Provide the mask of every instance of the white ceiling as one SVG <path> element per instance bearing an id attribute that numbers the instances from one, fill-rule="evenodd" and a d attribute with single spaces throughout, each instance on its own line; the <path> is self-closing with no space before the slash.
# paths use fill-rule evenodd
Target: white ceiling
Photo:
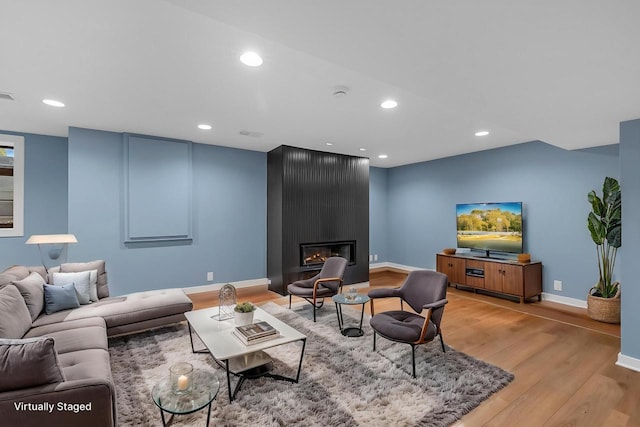
<path id="1" fill-rule="evenodd" d="M 571 149 L 618 143 L 618 122 L 640 117 L 640 0 L 561 0 L 451 0 L 268 0 L 0 0 L 0 91 L 13 93 L 15 101 L 0 100 L 0 130 L 66 136 L 69 126 L 156 135 L 266 152 L 282 144 L 369 157 L 373 166 L 388 167 L 536 140 Z M 247 48 L 259 52 L 265 60 L 261 68 L 248 68 L 237 60 Z M 390 96 L 400 103 L 395 110 L 381 110 L 379 103 Z M 40 103 L 44 97 L 64 101 L 66 108 L 56 109 Z M 350 86 L 348 95 L 337 100 L 332 94 L 334 85 Z M 213 131 L 200 131 L 195 125 L 204 122 L 214 125 Z M 492 133 L 479 139 L 473 133 L 484 128 Z M 242 130 L 262 133 L 260 137 L 239 135 Z M 389 154 L 386 160 L 377 159 L 379 153 Z"/>

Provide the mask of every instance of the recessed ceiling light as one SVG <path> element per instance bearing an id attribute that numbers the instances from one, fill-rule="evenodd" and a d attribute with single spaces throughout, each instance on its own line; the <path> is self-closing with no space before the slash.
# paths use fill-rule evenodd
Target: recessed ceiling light
<path id="1" fill-rule="evenodd" d="M 377 158 L 384 159 L 388 158 L 388 155 L 385 154 L 381 154 L 377 156 L 379 157 Z"/>
<path id="2" fill-rule="evenodd" d="M 475 136 L 484 136 L 489 135 L 490 132 L 488 131 L 479 131 L 475 133 Z"/>
<path id="3" fill-rule="evenodd" d="M 327 147 L 328 146 L 332 146 L 334 144 L 331 142 L 326 142 Z"/>
<path id="4" fill-rule="evenodd" d="M 364 148 L 360 148 L 359 151 L 366 151 L 366 149 Z"/>
<path id="5" fill-rule="evenodd" d="M 211 130 L 212 128 L 212 126 L 207 124 L 199 124 L 197 127 L 202 130 Z"/>
<path id="6" fill-rule="evenodd" d="M 391 109 L 397 107 L 398 103 L 395 101 L 390 99 L 388 100 L 383 101 L 380 106 L 385 109 Z"/>
<path id="7" fill-rule="evenodd" d="M 61 108 L 61 107 L 65 107 L 65 104 L 59 101 L 50 99 L 43 99 L 42 102 L 47 105 Z"/>
<path id="8" fill-rule="evenodd" d="M 250 51 L 243 53 L 240 57 L 240 61 L 244 64 L 248 66 L 255 67 L 261 66 L 263 64 L 263 60 L 257 53 Z"/>

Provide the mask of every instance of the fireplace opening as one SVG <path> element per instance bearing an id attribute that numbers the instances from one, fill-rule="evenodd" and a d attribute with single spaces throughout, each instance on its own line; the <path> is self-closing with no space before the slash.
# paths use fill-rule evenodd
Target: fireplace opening
<path id="1" fill-rule="evenodd" d="M 339 242 L 330 242 L 320 243 L 300 244 L 300 265 L 303 267 L 308 267 L 321 266 L 330 257 L 337 256 L 342 257 L 348 260 L 349 265 L 355 264 L 355 249 L 356 241 L 343 241 Z"/>

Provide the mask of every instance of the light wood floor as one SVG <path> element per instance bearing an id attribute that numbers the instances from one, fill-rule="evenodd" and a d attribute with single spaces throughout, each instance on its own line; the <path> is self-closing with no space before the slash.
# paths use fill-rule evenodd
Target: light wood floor
<path id="1" fill-rule="evenodd" d="M 450 287 L 442 326 L 444 339 L 447 344 L 458 350 L 501 367 L 515 375 L 515 380 L 460 420 L 455 426 L 640 426 L 640 373 L 614 365 L 620 350 L 620 326 L 591 321 L 581 309 L 575 309 L 543 301 L 524 305 L 491 296 L 480 295 Z M 257 304 L 271 301 L 281 304 L 287 304 L 289 299 L 264 289 L 239 290 L 239 300 L 249 300 Z M 405 274 L 389 272 L 371 273 L 370 287 L 394 287 L 402 283 Z M 195 309 L 217 305 L 217 291 L 190 295 Z M 395 300 L 376 302 L 376 312 L 400 306 Z M 362 294 L 369 289 L 359 289 Z"/>

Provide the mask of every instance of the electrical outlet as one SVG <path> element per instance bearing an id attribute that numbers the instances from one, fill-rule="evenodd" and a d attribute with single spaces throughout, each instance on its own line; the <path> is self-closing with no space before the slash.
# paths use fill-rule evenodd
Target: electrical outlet
<path id="1" fill-rule="evenodd" d="M 376 261 L 378 260 L 378 255 L 376 254 L 375 253 L 373 257 L 375 262 Z"/>
<path id="2" fill-rule="evenodd" d="M 212 281 L 214 280 L 214 276 L 213 272 L 207 272 L 207 281 Z"/>
<path id="3" fill-rule="evenodd" d="M 373 260 L 373 256 L 371 253 L 369 256 L 369 262 L 372 262 Z"/>
<path id="4" fill-rule="evenodd" d="M 562 291 L 562 281 L 558 280 L 554 280 L 554 290 L 558 291 Z"/>

